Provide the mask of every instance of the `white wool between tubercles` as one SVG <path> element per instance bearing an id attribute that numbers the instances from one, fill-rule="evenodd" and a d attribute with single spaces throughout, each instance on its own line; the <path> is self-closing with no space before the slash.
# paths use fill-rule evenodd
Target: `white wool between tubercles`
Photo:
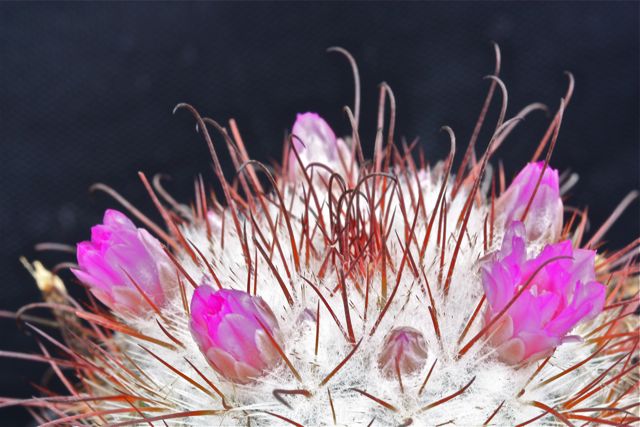
<path id="1" fill-rule="evenodd" d="M 116 342 L 135 364 L 127 364 L 131 370 L 144 373 L 142 385 L 123 371 L 119 380 L 137 395 L 168 405 L 166 412 L 220 410 L 219 414 L 170 419 L 167 424 L 179 426 L 221 426 L 244 425 L 261 426 L 288 425 L 279 415 L 306 426 L 335 425 L 347 426 L 382 425 L 414 424 L 421 427 L 450 423 L 454 425 L 480 425 L 502 404 L 501 408 L 492 420 L 492 425 L 510 425 L 528 420 L 543 413 L 530 402 L 560 403 L 601 374 L 613 361 L 612 356 L 598 355 L 559 381 L 541 385 L 542 381 L 587 358 L 594 350 L 594 345 L 579 342 L 562 345 L 531 383 L 526 384 L 540 363 L 519 367 L 508 366 L 498 361 L 490 346 L 481 341 L 462 357 L 458 357 L 458 350 L 483 327 L 481 312 L 460 344 L 459 337 L 483 294 L 477 261 L 499 247 L 503 232 L 497 223 L 491 247 L 485 251 L 483 233 L 489 205 L 474 203 L 452 277 L 448 295 L 444 295 L 441 276 L 446 277 L 457 239 L 457 221 L 467 196 L 463 191 L 454 198 L 447 191 L 446 244 L 444 271 L 440 273 L 441 245 L 437 245 L 438 223 L 434 224 L 422 265 L 435 302 L 442 339 L 437 337 L 428 312 L 429 302 L 425 280 L 405 270 L 389 309 L 372 336 L 371 330 L 382 309 L 380 269 L 376 267 L 370 290 L 368 312 L 364 312 L 364 293 L 357 292 L 355 283 L 347 281 L 351 319 L 356 340 L 361 343 L 353 356 L 324 386 L 320 383 L 354 349 L 320 302 L 320 330 L 318 352 L 315 356 L 316 322 L 310 319 L 302 320 L 305 309 L 317 310 L 319 298 L 304 279 L 318 287 L 344 326 L 345 316 L 340 292 L 332 293 L 338 282 L 337 272 L 329 270 L 323 279 L 317 278 L 323 258 L 302 260 L 300 273 L 295 272 L 288 232 L 280 216 L 277 235 L 292 275 L 289 283 L 281 257 L 274 251 L 272 262 L 291 290 L 295 304 L 289 306 L 271 269 L 258 252 L 252 263 L 258 260 L 257 293 L 269 304 L 276 316 L 282 333 L 284 350 L 303 380 L 298 381 L 284 363 L 265 376 L 247 385 L 232 384 L 221 377 L 210 367 L 191 336 L 181 297 L 177 291 L 162 314 L 170 321 L 169 331 L 184 347 L 166 348 L 120 334 L 116 334 Z M 230 212 L 225 210 L 224 248 L 218 232 L 208 239 L 204 224 L 194 225 L 184 229 L 185 237 L 206 256 L 224 287 L 245 290 L 249 273 L 253 289 L 254 271 L 248 273 L 241 245 L 234 228 Z M 378 368 L 377 358 L 384 338 L 391 328 L 409 326 L 423 333 L 427 345 L 428 359 L 420 371 L 402 378 L 402 391 L 397 378 L 386 378 Z M 410 172 L 408 181 L 399 174 L 398 184 L 405 199 L 409 199 L 409 187 L 423 198 L 427 213 L 433 213 L 443 178 L 440 167 L 432 170 L 418 170 L 418 179 Z M 389 192 L 386 198 L 388 209 L 395 213 L 387 244 L 393 265 L 397 268 L 401 263 L 407 230 L 397 192 Z M 301 182 L 285 187 L 284 199 L 292 217 L 291 225 L 296 239 L 301 233 L 300 217 L 305 213 L 304 197 L 309 191 Z M 189 275 L 199 283 L 215 285 L 206 268 L 193 262 L 184 252 L 178 257 Z M 134 329 L 163 341 L 169 341 L 153 318 L 145 319 L 125 319 Z M 221 390 L 230 409 L 224 411 L 220 397 L 210 389 L 187 360 Z M 328 194 L 315 186 L 323 211 L 313 213 L 329 220 L 327 205 Z M 139 418 L 139 414 L 132 412 L 108 415 L 110 424 Z M 421 242 L 428 224 L 424 215 L 419 214 L 415 228 L 416 239 Z M 308 390 L 312 395 L 282 395 L 288 406 L 276 398 L 274 390 Z M 187 381 L 145 350 L 141 345 L 178 371 L 204 386 L 205 392 Z M 268 240 L 272 238 L 264 214 L 255 218 Z M 558 425 L 558 420 L 549 413 L 536 421 L 537 425 Z M 102 403 L 103 409 L 131 408 L 124 401 Z M 114 393 L 103 383 L 95 382 L 92 387 L 99 395 Z M 429 406 L 470 384 L 465 392 L 442 404 Z M 585 403 L 597 407 L 607 389 L 588 398 Z M 355 390 L 371 394 L 396 408 L 392 411 Z M 279 218 L 278 199 L 272 197 L 276 202 L 268 205 L 272 218 Z M 405 200 L 409 226 L 415 215 L 413 204 Z M 388 270 L 389 294 L 394 288 L 396 271 Z M 543 245 L 535 241 L 528 249 L 531 254 L 537 253 Z M 194 289 L 185 279 L 186 297 L 189 302 Z M 410 249 L 413 260 L 419 261 L 419 251 L 413 244 Z M 433 371 L 422 393 L 418 392 L 433 366 Z M 251 230 L 249 218 L 239 218 L 247 230 Z M 248 238 L 249 253 L 256 254 L 254 243 Z M 315 243 L 321 246 L 323 241 L 316 232 Z M 369 206 L 360 206 L 365 213 Z"/>

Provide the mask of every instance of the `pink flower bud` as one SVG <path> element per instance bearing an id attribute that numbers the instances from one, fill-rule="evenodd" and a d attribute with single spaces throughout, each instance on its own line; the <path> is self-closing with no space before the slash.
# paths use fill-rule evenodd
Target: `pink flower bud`
<path id="1" fill-rule="evenodd" d="M 386 376 L 391 377 L 401 374 L 410 374 L 422 368 L 426 362 L 427 354 L 426 344 L 422 333 L 415 329 L 408 327 L 399 327 L 392 330 L 386 337 L 378 360 L 379 366 L 382 371 Z"/>
<path id="2" fill-rule="evenodd" d="M 191 302 L 191 316 L 190 325 L 192 336 L 213 369 L 228 380 L 240 383 L 247 383 L 276 366 L 281 359 L 269 336 L 270 335 L 280 344 L 279 329 L 277 321 L 272 311 L 262 298 L 238 290 L 224 289 L 216 291 L 208 285 L 202 285 L 195 290 Z"/>
<path id="3" fill-rule="evenodd" d="M 292 143 L 300 158 L 300 161 L 304 167 L 312 163 L 320 163 L 326 165 L 335 172 L 345 175 L 344 166 L 350 167 L 351 163 L 351 153 L 347 145 L 343 140 L 337 139 L 334 132 L 324 119 L 315 113 L 308 112 L 298 115 L 292 129 Z M 289 175 L 291 179 L 295 179 L 302 174 L 299 161 L 292 149 L 289 155 Z M 326 174 L 326 170 L 318 168 L 312 168 L 315 176 Z M 311 169 L 306 171 L 311 176 Z"/>
<path id="4" fill-rule="evenodd" d="M 555 242 L 560 238 L 563 224 L 563 204 L 560 196 L 558 171 L 547 166 L 545 170 L 524 222 L 529 240 L 537 240 L 543 238 L 547 241 Z M 499 220 L 503 221 L 505 228 L 513 221 L 520 221 L 528 205 L 544 166 L 544 162 L 528 163 L 497 201 L 496 210 Z"/>
<path id="5" fill-rule="evenodd" d="M 537 257 L 527 260 L 524 224 L 516 221 L 508 228 L 500 251 L 481 267 L 483 285 L 489 306 L 485 314 L 485 323 L 491 321 L 514 297 L 532 277 L 527 288 L 500 319 L 491 327 L 490 342 L 494 345 L 501 360 L 511 364 L 517 364 L 524 361 L 534 361 L 548 356 L 562 343 L 575 338 L 566 336 L 580 322 L 594 318 L 602 311 L 605 299 L 605 286 L 596 281 L 594 267 L 595 251 L 580 249 L 573 249 L 569 240 L 546 246 Z M 542 267 L 544 263 L 558 256 L 572 257 L 552 261 Z"/>
<path id="6" fill-rule="evenodd" d="M 102 302 L 113 310 L 122 314 L 131 314 L 140 315 L 149 312 L 151 307 L 140 291 L 158 307 L 163 306 L 176 276 L 174 268 L 163 249 L 161 243 L 142 228 L 138 228 L 121 212 L 114 210 L 107 210 L 104 215 L 103 224 L 93 226 L 91 230 L 91 241 L 85 241 L 77 244 L 77 256 L 79 268 L 71 270 L 78 279 L 89 286 L 92 293 Z"/>

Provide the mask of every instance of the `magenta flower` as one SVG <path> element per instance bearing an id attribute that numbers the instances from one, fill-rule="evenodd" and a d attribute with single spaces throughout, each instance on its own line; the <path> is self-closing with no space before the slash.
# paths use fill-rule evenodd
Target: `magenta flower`
<path id="1" fill-rule="evenodd" d="M 379 356 L 378 361 L 379 367 L 386 376 L 391 377 L 400 374 L 410 374 L 422 368 L 426 362 L 427 354 L 426 344 L 422 333 L 415 329 L 408 327 L 399 327 L 392 330 L 385 339 L 382 350 Z"/>
<path id="2" fill-rule="evenodd" d="M 562 343 L 575 338 L 566 336 L 578 323 L 594 318 L 602 311 L 605 299 L 605 286 L 596 281 L 594 267 L 595 251 L 580 249 L 573 249 L 569 240 L 546 246 L 537 257 L 527 260 L 523 223 L 515 221 L 508 229 L 499 252 L 493 255 L 491 260 L 483 264 L 481 268 L 483 286 L 489 306 L 485 314 L 485 323 L 490 322 L 514 297 L 532 277 L 526 289 L 500 319 L 490 329 L 490 342 L 495 346 L 501 360 L 511 364 L 517 364 L 524 361 L 534 361 L 548 356 Z M 542 267 L 545 262 L 560 256 L 573 258 L 554 260 Z M 540 271 L 531 277 L 541 267 Z"/>
<path id="3" fill-rule="evenodd" d="M 92 293 L 102 302 L 113 310 L 122 314 L 134 314 L 138 315 L 149 312 L 151 307 L 140 291 L 159 308 L 165 303 L 166 295 L 175 279 L 174 267 L 163 250 L 160 242 L 143 229 L 137 228 L 129 218 L 121 212 L 109 209 L 104 213 L 103 224 L 93 226 L 91 230 L 91 241 L 85 241 L 77 244 L 77 256 L 79 268 L 71 270 L 78 279 L 89 286 Z"/>
<path id="4" fill-rule="evenodd" d="M 213 369 L 229 380 L 244 384 L 276 366 L 281 359 L 275 347 L 269 338 L 269 334 L 281 345 L 278 323 L 272 311 L 262 298 L 238 290 L 224 289 L 216 291 L 208 285 L 202 285 L 195 290 L 191 302 L 191 316 L 190 325 L 192 336 Z"/>
<path id="5" fill-rule="evenodd" d="M 344 141 L 336 137 L 334 132 L 324 119 L 316 113 L 309 112 L 298 115 L 292 129 L 292 143 L 296 150 L 304 167 L 312 163 L 322 163 L 334 171 L 344 175 L 344 166 L 350 167 L 351 163 L 351 152 Z M 292 149 L 289 155 L 289 174 L 291 179 L 295 179 L 301 172 L 299 163 Z M 320 168 L 313 168 L 315 175 L 327 175 Z"/>
<path id="6" fill-rule="evenodd" d="M 539 187 L 531 204 L 525 220 L 525 225 L 527 232 L 527 239 L 532 240 L 537 240 L 544 237 L 546 241 L 558 241 L 562 232 L 563 220 L 563 204 L 560 196 L 558 171 L 547 166 L 544 172 Z M 528 163 L 497 201 L 496 208 L 497 213 L 507 228 L 512 221 L 520 221 L 528 205 L 544 166 L 544 162 Z"/>

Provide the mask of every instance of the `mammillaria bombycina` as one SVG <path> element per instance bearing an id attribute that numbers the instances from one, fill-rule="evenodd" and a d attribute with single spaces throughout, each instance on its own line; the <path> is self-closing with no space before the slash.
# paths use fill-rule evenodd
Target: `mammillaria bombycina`
<path id="1" fill-rule="evenodd" d="M 69 396 L 45 396 L 32 399 L 4 399 L 0 405 L 24 404 L 50 424 L 224 426 L 339 425 L 554 425 L 590 424 L 627 425 L 638 421 L 637 318 L 638 239 L 619 251 L 606 249 L 601 241 L 612 220 L 590 232 L 586 211 L 564 205 L 560 192 L 570 187 L 550 165 L 564 112 L 572 98 L 573 78 L 542 138 L 519 163 L 494 169 L 496 152 L 516 126 L 526 126 L 525 116 L 546 108 L 535 102 L 508 118 L 506 89 L 499 76 L 499 51 L 496 45 L 496 68 L 479 121 L 463 130 L 473 136 L 458 166 L 456 134 L 445 126 L 449 157 L 429 165 L 425 153 L 395 134 L 397 100 L 386 83 L 379 85 L 379 109 L 372 122 L 360 117 L 360 83 L 356 84 L 354 108 L 345 108 L 348 133 L 342 140 L 316 112 L 296 116 L 281 161 L 269 168 L 251 159 L 235 119 L 224 125 L 203 117 L 189 104 L 179 104 L 175 111 L 188 112 L 205 139 L 218 181 L 215 185 L 197 179 L 195 203 L 186 207 L 141 173 L 142 180 L 167 227 L 157 225 L 112 189 L 100 185 L 163 242 L 137 227 L 121 213 L 107 210 L 103 224 L 93 228 L 92 241 L 79 244 L 76 274 L 104 304 L 79 304 L 67 294 L 62 279 L 43 271 L 39 263 L 29 267 L 43 292 L 45 303 L 28 305 L 15 316 L 60 352 L 17 356 L 50 364 L 68 389 Z M 486 112 L 500 95 L 503 109 L 494 126 Z M 30 310 L 50 308 L 55 321 L 41 322 Z M 227 174 L 218 156 L 226 149 L 236 170 Z M 65 344 L 39 329 L 58 325 Z M 638 195 L 634 191 L 613 213 L 614 218 Z M 509 186 L 507 174 L 520 168 L 526 165 Z M 345 50 L 333 48 L 347 57 L 357 76 L 355 61 Z M 496 130 L 484 141 L 483 124 Z M 376 134 L 372 142 L 361 135 Z"/>

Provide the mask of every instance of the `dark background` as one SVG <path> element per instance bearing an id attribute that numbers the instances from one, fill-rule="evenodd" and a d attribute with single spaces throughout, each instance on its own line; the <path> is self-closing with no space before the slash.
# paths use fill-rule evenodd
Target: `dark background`
<path id="1" fill-rule="evenodd" d="M 342 134 L 349 129 L 340 107 L 352 103 L 352 78 L 343 57 L 325 54 L 326 47 L 338 44 L 349 49 L 359 62 L 363 85 L 362 135 L 366 152 L 371 153 L 379 82 L 387 81 L 394 90 L 398 104 L 397 133 L 410 139 L 417 135 L 431 160 L 442 158 L 448 150 L 447 138 L 437 130 L 447 124 L 456 131 L 460 147 L 465 147 L 489 84 L 481 78 L 493 71 L 492 39 L 501 45 L 503 56 L 503 78 L 509 88 L 510 116 L 532 101 L 544 102 L 555 110 L 567 87 L 563 70 L 571 70 L 576 76 L 576 90 L 562 127 L 552 166 L 579 172 L 582 177 L 569 200 L 572 205 L 589 208 L 593 232 L 628 192 L 638 188 L 639 140 L 639 7 L 637 2 L 523 3 L 353 3 L 298 4 L 288 3 L 228 3 L 0 4 L 0 257 L 1 261 L 0 310 L 13 310 L 40 297 L 34 284 L 17 260 L 20 255 L 35 257 L 34 243 L 45 241 L 74 243 L 88 237 L 89 227 L 101 219 L 103 208 L 118 205 L 103 194 L 89 194 L 88 187 L 95 182 L 109 183 L 146 212 L 154 211 L 135 172 L 165 172 L 175 178 L 167 187 L 182 201 L 191 198 L 193 178 L 198 172 L 212 178 L 205 144 L 194 131 L 194 121 L 185 113 L 171 114 L 176 102 L 189 101 L 203 113 L 223 122 L 236 117 L 251 155 L 260 160 L 279 159 L 282 138 L 298 111 L 317 110 Z M 496 157 L 504 159 L 508 175 L 512 176 L 531 156 L 550 119 L 536 112 L 513 133 Z M 42 365 L 2 360 L 0 396 L 28 397 L 45 371 Z M 636 202 L 608 234 L 610 247 L 620 247 L 638 236 L 639 209 Z M 35 351 L 31 338 L 16 330 L 14 322 L 1 320 L 0 350 Z M 22 410 L 3 410 L 1 425 L 22 425 L 28 418 Z M 51 266 L 64 258 L 47 254 L 38 256 Z M 486 127 L 493 128 L 497 109 L 495 104 Z"/>

